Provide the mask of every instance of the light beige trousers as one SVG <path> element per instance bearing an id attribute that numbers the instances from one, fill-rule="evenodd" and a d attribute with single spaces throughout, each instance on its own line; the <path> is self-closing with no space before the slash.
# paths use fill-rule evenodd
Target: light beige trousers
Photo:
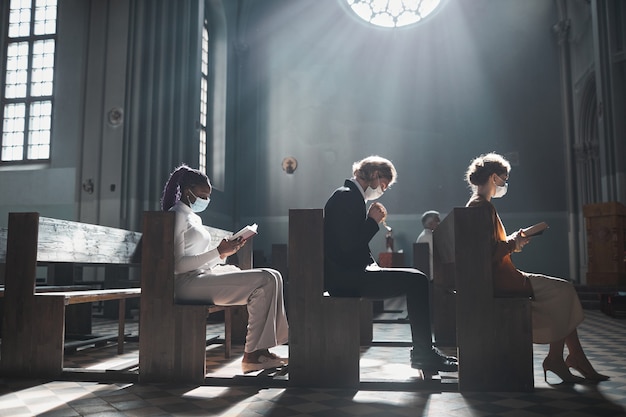
<path id="1" fill-rule="evenodd" d="M 261 349 L 265 349 L 286 343 L 288 339 L 288 325 L 285 311 L 283 295 L 283 283 L 281 273 L 272 269 L 259 269 L 243 270 L 230 266 L 219 266 L 211 270 L 199 270 L 176 275 L 175 294 L 177 300 L 188 302 L 213 304 L 222 306 L 239 305 L 247 305 L 248 321 L 246 340 L 244 350 L 249 353 Z"/>

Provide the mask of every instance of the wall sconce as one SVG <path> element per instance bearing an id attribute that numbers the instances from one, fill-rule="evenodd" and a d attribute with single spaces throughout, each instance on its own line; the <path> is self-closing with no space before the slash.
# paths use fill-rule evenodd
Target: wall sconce
<path id="1" fill-rule="evenodd" d="M 288 174 L 293 174 L 297 168 L 297 160 L 293 157 L 289 156 L 291 157 L 285 157 L 282 162 L 282 169 Z"/>

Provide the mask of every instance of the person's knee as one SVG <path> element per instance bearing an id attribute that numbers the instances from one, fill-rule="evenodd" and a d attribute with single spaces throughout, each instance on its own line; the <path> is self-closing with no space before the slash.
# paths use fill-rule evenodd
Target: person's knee
<path id="1" fill-rule="evenodd" d="M 280 275 L 277 275 L 268 270 L 263 270 L 263 272 L 261 280 L 262 281 L 261 286 L 265 288 L 270 288 L 274 289 L 278 287 L 282 282 Z"/>
<path id="2" fill-rule="evenodd" d="M 428 293 L 430 283 L 428 277 L 424 274 L 418 271 L 418 272 L 413 274 L 411 281 L 411 288 L 415 291 L 420 292 L 424 292 Z"/>

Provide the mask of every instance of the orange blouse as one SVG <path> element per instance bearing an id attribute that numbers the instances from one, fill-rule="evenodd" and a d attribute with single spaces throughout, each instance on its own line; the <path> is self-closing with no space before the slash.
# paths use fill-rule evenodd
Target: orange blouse
<path id="1" fill-rule="evenodd" d="M 490 211 L 493 223 L 492 256 L 492 271 L 494 279 L 494 296 L 506 297 L 532 296 L 533 292 L 529 281 L 525 274 L 516 268 L 511 259 L 511 253 L 516 249 L 515 239 L 507 239 L 506 231 L 498 214 L 492 203 L 484 199 L 482 196 L 474 195 L 465 206 L 470 207 L 487 207 Z"/>

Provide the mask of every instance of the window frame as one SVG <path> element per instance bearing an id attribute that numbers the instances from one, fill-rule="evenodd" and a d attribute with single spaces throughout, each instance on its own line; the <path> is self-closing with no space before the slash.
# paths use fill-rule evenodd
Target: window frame
<path id="1" fill-rule="evenodd" d="M 56 73 L 58 54 L 58 1 L 56 2 L 55 25 L 54 33 L 50 33 L 38 35 L 34 34 L 37 0 L 30 0 L 31 10 L 29 35 L 9 38 L 9 27 L 11 7 L 11 0 L 6 0 L 0 10 L 4 30 L 0 35 L 0 123 L 0 166 L 5 166 L 50 163 L 51 162 L 53 142 L 56 80 Z M 52 68 L 51 95 L 32 96 L 32 88 L 34 49 L 35 42 L 52 40 L 54 44 L 54 54 Z M 26 93 L 24 97 L 6 98 L 6 91 L 8 59 L 8 52 L 10 45 L 19 43 L 27 41 L 28 49 L 26 80 Z M 4 139 L 5 107 L 9 104 L 24 104 L 24 120 L 21 159 L 9 160 L 3 160 L 3 143 Z M 48 158 L 29 158 L 28 153 L 31 145 L 29 137 L 34 131 L 30 125 L 31 109 L 33 103 L 50 103 L 48 151 Z"/>

